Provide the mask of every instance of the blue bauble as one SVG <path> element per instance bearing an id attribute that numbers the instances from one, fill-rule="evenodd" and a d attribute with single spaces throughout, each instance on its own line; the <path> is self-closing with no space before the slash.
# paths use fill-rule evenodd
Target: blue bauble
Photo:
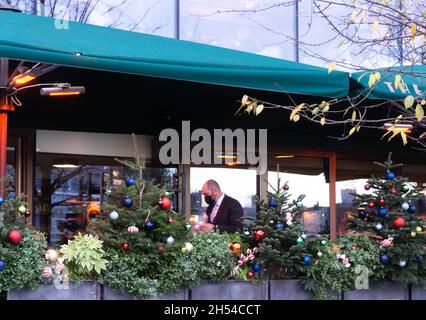
<path id="1" fill-rule="evenodd" d="M 5 261 L 1 259 L 0 260 L 0 272 L 1 272 L 5 269 L 6 265 Z"/>
<path id="2" fill-rule="evenodd" d="M 405 202 L 401 205 L 401 208 L 406 211 L 409 209 L 409 204 Z"/>
<path id="3" fill-rule="evenodd" d="M 303 203 L 301 202 L 297 202 L 296 205 L 297 208 L 300 209 L 303 207 Z"/>
<path id="4" fill-rule="evenodd" d="M 359 218 L 365 218 L 367 213 L 365 213 L 367 212 L 363 210 L 359 210 L 358 213 Z"/>
<path id="5" fill-rule="evenodd" d="M 1 206 L 4 202 L 6 200 L 2 197 L 0 197 L 0 204 Z"/>
<path id="6" fill-rule="evenodd" d="M 147 221 L 145 225 L 145 229 L 147 230 L 151 230 L 155 227 L 155 223 L 151 221 Z"/>
<path id="7" fill-rule="evenodd" d="M 279 223 L 275 225 L 276 229 L 280 230 L 284 229 L 284 224 L 280 223 Z"/>
<path id="8" fill-rule="evenodd" d="M 275 198 L 271 197 L 270 197 L 268 201 L 268 205 L 269 207 L 273 207 L 273 208 L 277 207 L 277 202 Z"/>
<path id="9" fill-rule="evenodd" d="M 126 183 L 127 187 L 133 186 L 136 182 L 134 178 L 132 177 L 131 177 L 127 179 Z"/>
<path id="10" fill-rule="evenodd" d="M 408 209 L 407 212 L 412 214 L 416 212 L 416 206 L 412 204 L 410 204 Z"/>
<path id="11" fill-rule="evenodd" d="M 417 264 L 421 264 L 422 262 L 422 258 L 420 256 L 416 255 L 413 259 Z"/>
<path id="12" fill-rule="evenodd" d="M 380 217 L 385 217 L 387 215 L 388 211 L 388 209 L 383 207 L 379 209 L 379 213 Z"/>
<path id="13" fill-rule="evenodd" d="M 255 272 L 260 272 L 262 268 L 261 264 L 256 262 L 256 264 L 255 262 L 252 266 L 252 270 Z"/>
<path id="14" fill-rule="evenodd" d="M 310 265 L 311 264 L 311 260 L 310 256 L 305 256 L 303 259 L 305 265 Z"/>
<path id="15" fill-rule="evenodd" d="M 131 197 L 127 196 L 123 201 L 123 205 L 127 208 L 131 207 L 133 205 L 133 201 Z"/>
<path id="16" fill-rule="evenodd" d="M 380 257 L 380 261 L 384 264 L 386 264 L 387 263 L 389 259 L 387 255 L 383 255 Z"/>
<path id="17" fill-rule="evenodd" d="M 391 180 L 395 179 L 395 174 L 393 172 L 389 171 L 388 171 L 386 175 L 386 180 Z"/>

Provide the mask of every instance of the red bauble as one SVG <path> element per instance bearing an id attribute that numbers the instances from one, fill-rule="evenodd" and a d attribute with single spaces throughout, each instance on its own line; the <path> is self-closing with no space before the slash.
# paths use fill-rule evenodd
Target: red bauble
<path id="1" fill-rule="evenodd" d="M 258 241 L 262 240 L 265 236 L 265 231 L 263 230 L 258 230 L 254 232 L 254 238 L 257 242 Z"/>
<path id="2" fill-rule="evenodd" d="M 158 245 L 160 246 L 157 246 L 157 250 L 159 254 L 163 254 L 165 250 L 163 246 L 162 245 Z"/>
<path id="3" fill-rule="evenodd" d="M 289 185 L 287 184 L 286 183 L 283 187 L 284 190 L 287 191 L 289 190 Z"/>
<path id="4" fill-rule="evenodd" d="M 9 242 L 16 245 L 20 243 L 22 239 L 22 235 L 20 231 L 18 230 L 13 230 L 9 232 L 7 236 Z"/>
<path id="5" fill-rule="evenodd" d="M 169 217 L 167 221 L 168 224 L 174 223 L 172 222 L 174 221 L 172 217 Z"/>
<path id="6" fill-rule="evenodd" d="M 384 205 L 385 204 L 385 200 L 383 199 L 381 199 L 378 201 L 380 205 Z"/>
<path id="7" fill-rule="evenodd" d="M 375 206 L 374 202 L 370 202 L 368 205 L 369 208 L 374 208 Z"/>
<path id="8" fill-rule="evenodd" d="M 390 191 L 392 194 L 396 194 L 397 193 L 397 189 L 393 187 Z"/>
<path id="9" fill-rule="evenodd" d="M 371 186 L 368 184 L 367 183 L 364 187 L 365 190 L 369 190 Z"/>
<path id="10" fill-rule="evenodd" d="M 31 215 L 31 213 L 28 209 L 25 214 L 25 217 L 30 217 Z"/>
<path id="11" fill-rule="evenodd" d="M 254 277 L 254 273 L 252 271 L 248 271 L 247 273 L 247 277 L 250 279 Z"/>
<path id="12" fill-rule="evenodd" d="M 168 197 L 164 196 L 162 196 L 159 201 L 158 205 L 159 205 L 161 209 L 166 210 L 170 209 L 172 203 L 170 199 Z"/>
<path id="13" fill-rule="evenodd" d="M 129 248 L 129 244 L 128 243 L 124 243 L 122 246 L 122 247 L 124 250 L 128 250 Z"/>
<path id="14" fill-rule="evenodd" d="M 396 217 L 393 221 L 393 223 L 394 227 L 398 229 L 404 227 L 405 223 L 405 220 L 401 217 Z"/>

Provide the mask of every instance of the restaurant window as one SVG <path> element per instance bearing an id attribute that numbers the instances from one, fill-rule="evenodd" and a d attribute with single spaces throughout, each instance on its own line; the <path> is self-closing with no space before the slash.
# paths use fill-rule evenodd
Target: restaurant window
<path id="1" fill-rule="evenodd" d="M 256 213 L 256 170 L 248 169 L 221 168 L 203 167 L 192 167 L 190 170 L 190 181 L 191 203 L 191 214 L 196 217 L 200 216 L 205 212 L 208 205 L 205 202 L 201 190 L 204 183 L 210 179 L 217 181 L 222 190 L 225 194 L 234 198 L 239 201 L 243 208 L 245 217 L 255 217 Z"/>
<path id="2" fill-rule="evenodd" d="M 329 178 L 329 163 L 328 158 L 302 156 L 290 154 L 276 153 L 278 154 L 270 154 L 268 160 L 268 191 L 273 192 L 278 186 L 278 180 L 281 187 L 287 183 L 289 187 L 290 201 L 297 198 L 300 195 L 304 195 L 302 222 L 308 234 L 314 235 L 321 234 L 328 234 L 330 230 Z"/>
<path id="3" fill-rule="evenodd" d="M 356 213 L 357 207 L 353 207 L 353 198 L 352 193 L 365 194 L 373 192 L 373 190 L 365 190 L 364 187 L 373 174 L 376 178 L 385 176 L 385 172 L 383 168 L 374 164 L 374 161 L 382 162 L 386 159 L 387 155 L 382 155 L 369 158 L 369 160 L 358 160 L 347 157 L 344 159 L 338 159 L 336 163 L 336 201 L 337 223 L 337 233 L 342 234 L 347 233 L 346 225 L 350 215 Z M 426 189 L 426 166 L 421 164 L 404 163 L 406 161 L 399 161 L 396 156 L 393 160 L 397 163 L 403 162 L 403 166 L 394 170 L 396 175 L 403 176 L 408 178 L 412 186 L 417 186 L 423 189 L 422 196 L 416 205 L 418 214 L 426 218 L 426 199 L 425 195 Z"/>
<path id="4" fill-rule="evenodd" d="M 121 184 L 129 177 L 137 174 L 134 170 L 123 166 L 111 157 L 101 157 L 77 155 L 69 155 L 45 153 L 37 153 L 36 164 L 35 210 L 33 218 L 33 223 L 36 228 L 46 233 L 50 246 L 56 247 L 71 239 L 79 232 L 84 232 L 88 224 L 100 214 L 100 210 L 109 186 Z M 166 168 L 147 163 L 143 178 L 154 181 L 163 186 L 169 191 L 177 193 L 177 168 Z M 57 163 L 68 164 L 61 168 L 56 167 Z M 173 193 L 172 199 L 177 204 L 177 195 Z"/>

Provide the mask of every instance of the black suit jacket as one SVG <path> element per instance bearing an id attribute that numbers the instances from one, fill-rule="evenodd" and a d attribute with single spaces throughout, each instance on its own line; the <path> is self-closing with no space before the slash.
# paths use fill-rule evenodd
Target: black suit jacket
<path id="1" fill-rule="evenodd" d="M 218 228 L 221 232 L 224 231 L 232 233 L 235 232 L 242 232 L 243 226 L 241 219 L 243 216 L 243 209 L 240 203 L 235 199 L 226 195 L 225 195 L 219 208 L 215 218 L 213 224 L 218 226 Z M 210 221 L 210 215 L 214 206 L 208 206 L 206 212 L 209 217 L 209 223 Z"/>

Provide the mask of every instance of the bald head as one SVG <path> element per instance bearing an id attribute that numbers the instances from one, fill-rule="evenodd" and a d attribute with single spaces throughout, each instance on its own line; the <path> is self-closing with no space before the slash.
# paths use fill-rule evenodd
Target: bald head
<path id="1" fill-rule="evenodd" d="M 219 199 L 222 194 L 219 184 L 214 180 L 210 179 L 211 180 L 206 181 L 203 186 L 202 188 L 202 192 L 204 196 L 210 196 L 216 201 Z"/>

